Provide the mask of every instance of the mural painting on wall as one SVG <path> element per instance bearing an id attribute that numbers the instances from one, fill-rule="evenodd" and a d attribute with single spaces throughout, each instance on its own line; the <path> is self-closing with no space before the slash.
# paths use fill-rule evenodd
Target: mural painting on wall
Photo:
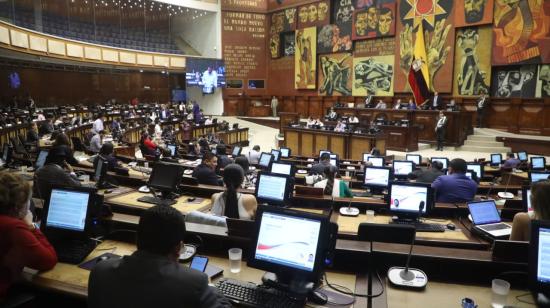
<path id="1" fill-rule="evenodd" d="M 355 57 L 353 60 L 353 67 L 352 90 L 353 96 L 365 96 L 369 95 L 384 96 L 393 96 L 394 55 L 385 55 L 387 56 Z"/>
<path id="2" fill-rule="evenodd" d="M 455 27 L 473 26 L 474 25 L 491 24 L 493 21 L 493 14 L 494 0 L 455 0 Z"/>
<path id="3" fill-rule="evenodd" d="M 351 0 L 335 0 L 332 4 L 332 24 L 338 25 L 340 32 L 341 36 L 348 36 L 351 38 L 352 25 L 354 8 L 353 1 Z"/>
<path id="4" fill-rule="evenodd" d="M 393 36 L 395 33 L 395 11 L 396 5 L 394 1 L 390 3 L 382 4 L 373 4 L 361 10 L 355 10 L 353 16 L 352 39 L 355 40 L 378 37 Z"/>
<path id="5" fill-rule="evenodd" d="M 317 44 L 317 53 L 330 53 L 348 51 L 352 50 L 353 44 L 350 35 L 342 35 L 341 31 L 339 26 L 335 24 L 332 24 L 323 26 L 318 29 Z"/>
<path id="6" fill-rule="evenodd" d="M 282 11 L 276 12 L 271 15 L 271 22 L 270 33 L 275 33 L 286 32 L 290 31 L 295 30 L 296 24 L 296 8 L 291 8 Z"/>
<path id="7" fill-rule="evenodd" d="M 536 97 L 541 97 L 543 98 L 550 97 L 550 65 L 539 65 L 538 82 L 537 81 L 536 93 Z"/>
<path id="8" fill-rule="evenodd" d="M 319 57 L 319 95 L 324 96 L 349 96 L 352 94 L 351 87 L 351 77 L 353 60 L 352 58 L 352 54 L 348 53 L 343 53 L 339 54 L 324 55 Z"/>
<path id="9" fill-rule="evenodd" d="M 414 38 L 420 22 L 423 22 L 425 47 L 428 60 L 428 65 L 430 84 L 433 90 L 441 92 L 452 92 L 454 48 L 454 28 L 451 24 L 453 11 L 453 0 L 401 0 L 398 7 L 399 17 L 396 27 L 396 47 L 395 68 L 399 67 L 401 71 L 395 74 L 394 88 L 395 92 L 410 91 L 407 80 L 413 56 Z"/>
<path id="10" fill-rule="evenodd" d="M 453 95 L 458 96 L 467 96 L 480 95 L 484 93 L 489 94 L 489 89 L 491 77 L 491 48 L 485 44 L 480 46 L 480 42 L 491 42 L 492 30 L 490 27 L 473 27 L 471 28 L 465 28 L 457 30 L 456 36 L 454 84 L 453 89 Z"/>
<path id="11" fill-rule="evenodd" d="M 285 33 L 281 33 L 282 49 L 283 56 L 291 56 L 295 54 L 295 33 L 293 30 L 292 32 Z"/>
<path id="12" fill-rule="evenodd" d="M 296 30 L 295 41 L 295 89 L 316 89 L 316 27 L 310 27 L 308 28 Z"/>
<path id="13" fill-rule="evenodd" d="M 495 0 L 494 17 L 493 57 L 492 62 L 493 65 L 504 65 L 526 63 L 550 63 L 550 30 L 548 25 L 550 18 L 550 1 L 536 0 Z"/>
<path id="14" fill-rule="evenodd" d="M 330 21 L 330 1 L 326 0 L 327 1 L 323 1 L 309 4 L 298 7 L 298 22 L 297 27 L 298 29 L 316 26 L 327 25 Z"/>
<path id="15" fill-rule="evenodd" d="M 270 52 L 271 58 L 276 58 L 280 57 L 280 51 L 281 47 L 280 42 L 280 35 L 279 33 L 275 33 L 270 35 Z"/>
<path id="16" fill-rule="evenodd" d="M 520 66 L 508 66 L 494 67 L 492 82 L 492 96 L 501 98 L 514 97 L 532 98 L 535 97 L 535 93 L 537 80 L 537 65 L 524 65 Z"/>

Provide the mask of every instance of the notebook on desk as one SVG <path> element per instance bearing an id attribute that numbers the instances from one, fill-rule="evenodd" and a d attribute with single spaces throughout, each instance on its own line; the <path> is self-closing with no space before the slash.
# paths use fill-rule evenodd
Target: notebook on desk
<path id="1" fill-rule="evenodd" d="M 487 201 L 469 202 L 468 206 L 475 229 L 493 238 L 507 238 L 511 233 L 511 225 L 502 222 L 494 200 L 485 200 Z"/>

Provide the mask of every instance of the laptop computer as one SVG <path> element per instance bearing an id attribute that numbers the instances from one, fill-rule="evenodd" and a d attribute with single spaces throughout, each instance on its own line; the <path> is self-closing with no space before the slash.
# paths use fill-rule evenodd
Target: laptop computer
<path id="1" fill-rule="evenodd" d="M 511 233 L 511 225 L 502 222 L 494 200 L 485 200 L 487 201 L 469 202 L 468 206 L 475 229 L 494 238 L 507 238 Z"/>

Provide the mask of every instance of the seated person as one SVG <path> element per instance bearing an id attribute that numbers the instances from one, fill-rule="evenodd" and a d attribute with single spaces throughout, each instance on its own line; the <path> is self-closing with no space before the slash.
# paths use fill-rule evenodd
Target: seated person
<path id="1" fill-rule="evenodd" d="M 201 153 L 200 148 L 197 142 L 191 142 L 188 144 L 188 148 L 187 153 L 189 155 L 200 155 Z"/>
<path id="2" fill-rule="evenodd" d="M 435 189 L 436 197 L 435 202 L 451 203 L 462 203 L 472 201 L 477 191 L 477 183 L 473 180 L 467 177 L 465 174 L 467 170 L 467 164 L 465 160 L 460 158 L 456 158 L 451 161 L 449 165 L 449 175 L 442 175 L 435 179 L 431 186 Z"/>
<path id="3" fill-rule="evenodd" d="M 235 164 L 229 164 L 224 168 L 223 181 L 225 184 L 226 190 L 212 195 L 212 214 L 219 216 L 225 216 L 229 218 L 244 219 L 250 220 L 255 218 L 257 206 L 257 202 L 254 196 L 255 195 L 238 193 L 237 191 L 241 186 L 245 177 L 244 169 L 239 165 Z"/>
<path id="4" fill-rule="evenodd" d="M 78 164 L 78 162 L 74 156 L 73 152 L 71 148 L 71 143 L 67 135 L 63 133 L 58 133 L 55 137 L 52 147 L 50 150 L 50 152 L 54 150 L 54 148 L 56 152 L 60 153 L 65 157 L 65 161 L 71 165 L 73 166 Z"/>
<path id="5" fill-rule="evenodd" d="M 144 155 L 156 156 L 156 151 L 158 146 L 151 140 L 148 133 L 144 131 L 142 134 L 140 141 L 140 149 L 145 150 L 145 153 L 141 153 Z"/>
<path id="6" fill-rule="evenodd" d="M 103 140 L 104 134 L 105 136 L 105 131 L 103 130 L 101 130 L 93 136 L 90 141 L 90 148 L 89 146 L 90 151 L 96 154 L 100 152 L 102 146 Z"/>
<path id="7" fill-rule="evenodd" d="M 49 117 L 44 123 L 42 123 L 39 129 L 39 135 L 41 136 L 53 133 L 54 129 L 54 128 L 51 117 L 50 119 Z"/>
<path id="8" fill-rule="evenodd" d="M 337 124 L 334 129 L 335 132 L 344 132 L 346 128 L 345 122 L 344 124 L 341 120 L 338 120 Z"/>
<path id="9" fill-rule="evenodd" d="M 546 221 L 550 220 L 550 180 L 545 180 L 536 182 L 531 185 L 531 204 L 533 208 L 533 211 L 529 213 L 522 212 L 515 214 L 513 221 L 511 234 L 509 240 L 514 241 L 530 241 L 530 228 L 531 220 L 541 220 Z"/>
<path id="10" fill-rule="evenodd" d="M 330 163 L 330 154 L 328 153 L 323 153 L 320 158 L 320 162 L 312 166 L 309 172 L 309 174 L 318 174 L 323 175 L 325 172 L 325 167 L 329 167 L 333 169 L 337 172 L 338 170 L 336 166 L 332 166 Z"/>
<path id="11" fill-rule="evenodd" d="M 515 158 L 515 154 L 511 152 L 508 152 L 507 154 L 507 158 L 503 164 L 501 165 L 501 169 L 513 169 L 517 167 L 521 162 L 519 159 Z"/>
<path id="12" fill-rule="evenodd" d="M 324 194 L 329 195 L 335 197 L 353 197 L 352 193 L 345 182 L 341 180 L 336 178 L 338 175 L 337 169 L 332 168 L 328 167 L 325 167 L 324 174 L 325 179 L 314 184 L 314 187 L 320 188 L 324 188 Z"/>
<path id="13" fill-rule="evenodd" d="M 315 120 L 310 116 L 307 121 L 307 124 L 306 124 L 309 128 L 314 126 L 316 122 L 316 120 Z"/>
<path id="14" fill-rule="evenodd" d="M 160 139 L 162 136 L 162 128 L 160 124 L 160 118 L 156 118 L 155 121 L 154 129 L 155 137 L 156 138 Z"/>
<path id="15" fill-rule="evenodd" d="M 81 182 L 79 181 L 70 164 L 66 163 L 66 154 L 62 149 L 56 148 L 52 148 L 49 152 L 44 165 L 35 172 L 35 185 L 39 198 L 46 199 L 50 191 L 52 186 L 77 187 L 81 187 Z"/>
<path id="16" fill-rule="evenodd" d="M 348 119 L 348 123 L 359 123 L 359 120 L 357 116 L 353 115 L 351 115 Z"/>
<path id="17" fill-rule="evenodd" d="M 322 121 L 318 118 L 317 118 L 314 123 L 313 126 L 316 127 L 323 127 L 324 125 Z"/>
<path id="18" fill-rule="evenodd" d="M 377 109 L 386 109 L 387 107 L 386 103 L 383 100 L 379 100 L 379 101 L 374 108 Z"/>
<path id="19" fill-rule="evenodd" d="M 201 163 L 194 170 L 192 176 L 198 180 L 196 181 L 200 184 L 213 185 L 218 186 L 222 186 L 223 184 L 222 180 L 217 176 L 215 170 L 216 170 L 217 162 L 218 158 L 210 152 L 205 152 Z"/>
<path id="20" fill-rule="evenodd" d="M 114 258 L 97 263 L 93 268 L 90 274 L 88 284 L 88 307 L 92 308 L 109 307 L 177 307 L 181 306 L 196 307 L 231 307 L 230 302 L 214 288 L 209 286 L 207 275 L 196 270 L 191 269 L 178 263 L 178 259 L 185 235 L 185 224 L 183 215 L 177 210 L 170 206 L 162 206 L 158 205 L 146 210 L 141 216 L 137 230 L 137 250 L 133 253 L 120 258 Z"/>
<path id="21" fill-rule="evenodd" d="M 396 103 L 394 104 L 393 109 L 397 110 L 401 109 L 401 99 L 397 99 Z"/>
<path id="22" fill-rule="evenodd" d="M 255 145 L 248 153 L 248 158 L 249 164 L 256 165 L 259 163 L 259 159 L 261 155 L 260 148 L 260 146 L 259 145 Z"/>
<path id="23" fill-rule="evenodd" d="M 218 163 L 217 165 L 218 169 L 221 169 L 228 165 L 228 164 L 233 163 L 233 160 L 227 156 L 226 151 L 226 146 L 221 144 L 218 144 L 216 147 L 216 154 L 218 157 Z"/>
<path id="24" fill-rule="evenodd" d="M 256 184 L 256 180 L 257 176 L 256 170 L 250 170 L 249 163 L 248 159 L 244 156 L 242 155 L 235 158 L 234 162 L 242 167 L 244 171 L 245 176 L 244 181 L 244 187 L 248 187 L 253 186 Z"/>
<path id="25" fill-rule="evenodd" d="M 19 176 L 13 173 L 3 172 L 0 175 L 0 232 L 1 236 L 0 243 L 0 306 L 2 306 L 2 299 L 10 296 L 10 288 L 14 282 L 18 279 L 24 267 L 27 267 L 42 271 L 50 270 L 56 265 L 57 261 L 56 253 L 54 249 L 40 230 L 33 222 L 33 215 L 29 209 L 31 198 L 31 185 Z"/>
<path id="26" fill-rule="evenodd" d="M 208 125 L 212 124 L 212 118 L 211 118 L 207 116 L 206 115 L 205 120 L 204 124 L 206 125 Z"/>
<path id="27" fill-rule="evenodd" d="M 425 183 L 429 183 L 429 184 L 433 183 L 435 179 L 444 174 L 442 170 L 443 164 L 439 161 L 433 161 L 427 169 L 421 169 L 412 171 L 414 172 L 409 173 L 408 178 L 411 179 L 416 180 L 416 182 Z"/>
<path id="28" fill-rule="evenodd" d="M 409 110 L 416 110 L 417 108 L 417 106 L 413 100 L 414 99 L 409 99 L 408 105 L 407 108 Z"/>
<path id="29" fill-rule="evenodd" d="M 117 169 L 128 169 L 121 166 L 117 160 L 114 154 L 114 147 L 112 143 L 106 143 L 104 144 L 103 144 L 97 156 L 94 158 L 93 165 L 94 170 L 96 169 L 98 161 L 101 158 L 107 161 L 107 170 L 110 171 L 114 171 Z"/>
<path id="30" fill-rule="evenodd" d="M 39 138 L 37 126 L 35 122 L 34 121 L 31 125 L 31 127 L 27 130 L 26 137 L 26 142 L 29 143 L 37 143 L 39 140 Z"/>
<path id="31" fill-rule="evenodd" d="M 338 118 L 338 114 L 335 112 L 333 107 L 331 107 L 329 112 L 327 116 L 328 120 L 330 121 L 334 121 Z"/>
<path id="32" fill-rule="evenodd" d="M 459 111 L 460 109 L 461 108 L 457 105 L 456 104 L 454 99 L 451 99 L 448 105 L 447 106 L 447 111 Z"/>
<path id="33" fill-rule="evenodd" d="M 176 158 L 171 157 L 171 153 L 170 149 L 163 147 L 161 149 L 160 147 L 161 155 L 161 159 L 159 159 L 163 162 L 173 163 L 177 163 L 180 161 Z"/>

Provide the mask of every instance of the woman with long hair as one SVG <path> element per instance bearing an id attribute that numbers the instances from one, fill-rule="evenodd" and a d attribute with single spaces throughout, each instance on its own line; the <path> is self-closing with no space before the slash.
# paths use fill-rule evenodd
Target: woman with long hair
<path id="1" fill-rule="evenodd" d="M 530 241 L 530 230 L 531 220 L 541 220 L 546 221 L 550 220 L 550 180 L 545 180 L 536 182 L 531 185 L 531 194 L 530 198 L 532 208 L 532 212 L 525 213 L 525 212 L 518 213 L 514 216 L 510 238 L 510 240 L 517 241 Z"/>
<path id="2" fill-rule="evenodd" d="M 250 220 L 255 218 L 257 206 L 257 202 L 254 195 L 238 193 L 237 191 L 241 186 L 244 180 L 244 170 L 240 165 L 234 164 L 229 164 L 224 168 L 223 181 L 225 185 L 225 191 L 221 193 L 217 193 L 212 196 L 212 214 L 220 216 L 225 216 L 229 218 L 242 219 L 246 219 Z"/>

